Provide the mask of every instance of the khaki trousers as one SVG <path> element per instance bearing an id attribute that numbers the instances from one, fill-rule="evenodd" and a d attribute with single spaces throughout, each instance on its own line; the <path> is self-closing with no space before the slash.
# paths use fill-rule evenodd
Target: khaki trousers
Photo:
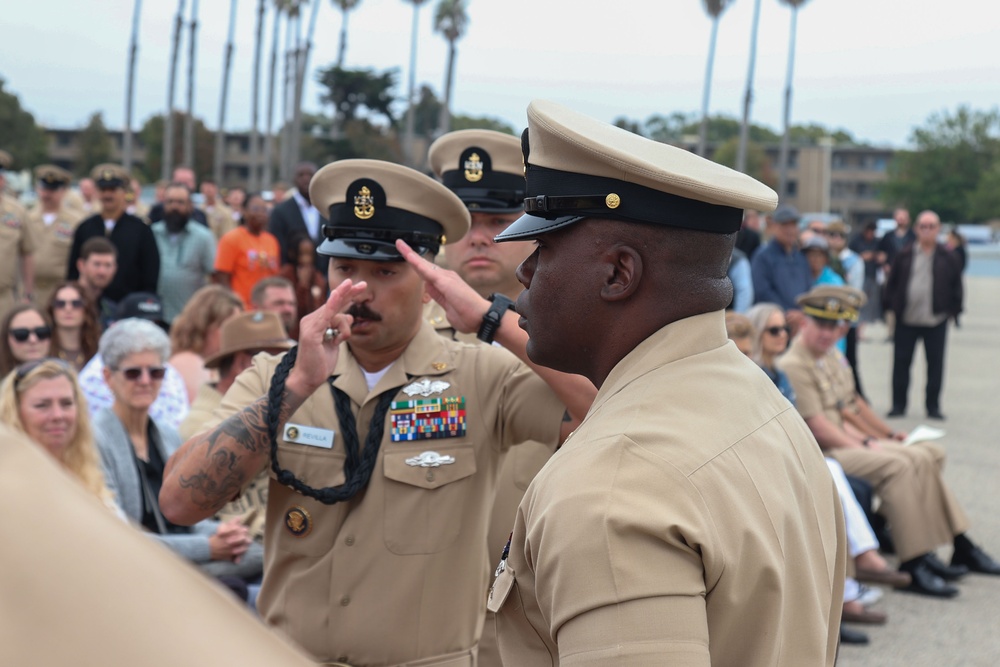
<path id="1" fill-rule="evenodd" d="M 411 661 L 394 665 L 387 667 L 477 667 L 477 650 L 474 646 L 474 648 L 438 656 Z M 348 663 L 338 662 L 331 663 L 320 663 L 326 667 L 363 667 L 359 665 L 352 665 Z"/>
<path id="2" fill-rule="evenodd" d="M 944 449 L 932 442 L 918 443 L 905 447 L 893 442 L 881 441 L 882 449 L 833 449 L 825 451 L 826 455 L 838 461 L 848 475 L 859 477 L 871 483 L 882 502 L 879 512 L 885 515 L 890 525 L 899 560 L 906 561 L 932 551 L 969 529 L 969 520 L 941 476 L 945 457 Z"/>

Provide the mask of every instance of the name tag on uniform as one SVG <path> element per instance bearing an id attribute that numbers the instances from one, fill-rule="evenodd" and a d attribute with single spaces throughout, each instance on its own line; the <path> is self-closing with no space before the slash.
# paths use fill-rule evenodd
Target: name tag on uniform
<path id="1" fill-rule="evenodd" d="M 391 425 L 391 440 L 395 442 L 454 437 L 463 437 L 466 433 L 465 397 L 444 397 L 434 399 L 399 401 L 393 402 L 390 407 Z"/>
<path id="2" fill-rule="evenodd" d="M 330 430 L 289 423 L 284 428 L 283 439 L 288 442 L 304 445 L 330 449 L 332 448 L 334 440 L 334 431 Z"/>

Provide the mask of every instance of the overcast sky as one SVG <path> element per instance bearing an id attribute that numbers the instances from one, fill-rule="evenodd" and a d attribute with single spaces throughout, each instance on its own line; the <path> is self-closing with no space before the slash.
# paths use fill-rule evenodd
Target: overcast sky
<path id="1" fill-rule="evenodd" d="M 698 0 L 618 0 L 611 2 L 536 0 L 469 0 L 470 28 L 459 44 L 453 108 L 458 113 L 499 117 L 519 129 L 525 125 L 524 108 L 532 98 L 552 99 L 609 122 L 621 114 L 641 121 L 655 113 L 700 112 L 711 23 Z M 799 12 L 793 123 L 813 122 L 847 129 L 863 142 L 904 146 L 913 127 L 924 123 L 929 115 L 965 104 L 984 110 L 1000 104 L 1000 12 L 990 0 L 951 0 L 945 3 L 893 2 L 882 0 L 811 0 Z M 5 2 L 0 14 L 0 75 L 42 125 L 81 127 L 93 111 L 101 110 L 109 127 L 123 125 L 126 60 L 134 0 L 36 0 L 32 2 Z M 363 0 L 349 18 L 347 67 L 399 68 L 400 93 L 404 95 L 408 72 L 412 5 L 405 0 Z M 776 0 L 762 0 L 752 120 L 780 130 L 791 10 Z M 135 127 L 165 107 L 171 31 L 178 3 L 167 0 L 146 0 L 142 6 Z M 737 0 L 721 18 L 710 112 L 741 116 L 754 0 Z M 213 129 L 216 125 L 230 0 L 200 0 L 195 111 Z M 227 126 L 232 129 L 249 128 L 256 0 L 238 0 L 237 38 Z M 432 31 L 434 0 L 420 7 L 417 80 L 442 92 L 447 50 L 446 41 Z M 321 0 L 311 70 L 334 63 L 342 18 L 331 2 Z M 185 100 L 188 45 L 185 34 L 176 99 L 180 108 Z M 311 80 L 304 97 L 306 110 L 318 110 L 320 90 Z M 269 57 L 272 13 L 268 7 L 264 56 Z"/>

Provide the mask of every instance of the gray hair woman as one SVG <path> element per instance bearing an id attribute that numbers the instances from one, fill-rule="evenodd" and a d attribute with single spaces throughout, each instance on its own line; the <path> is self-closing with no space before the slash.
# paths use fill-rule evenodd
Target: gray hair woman
<path id="1" fill-rule="evenodd" d="M 114 397 L 113 406 L 101 409 L 95 416 L 93 426 L 107 480 L 123 512 L 175 552 L 193 562 L 212 575 L 228 575 L 250 580 L 260 575 L 263 563 L 258 554 L 247 554 L 251 541 L 247 528 L 237 520 L 224 523 L 206 520 L 190 528 L 173 525 L 164 518 L 159 507 L 158 498 L 166 462 L 182 443 L 175 429 L 150 418 L 149 409 L 158 394 L 165 374 L 164 363 L 170 353 L 170 340 L 155 323 L 140 319 L 123 319 L 111 326 L 100 339 L 99 351 L 104 363 L 104 378 Z"/>

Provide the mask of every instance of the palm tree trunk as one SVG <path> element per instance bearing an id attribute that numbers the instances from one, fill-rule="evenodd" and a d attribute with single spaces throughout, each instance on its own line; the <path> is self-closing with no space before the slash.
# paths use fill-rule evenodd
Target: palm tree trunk
<path id="1" fill-rule="evenodd" d="M 133 21 L 127 69 L 127 85 L 125 115 L 125 128 L 123 140 L 123 166 L 126 171 L 131 172 L 133 165 L 133 134 L 132 130 L 133 122 L 134 87 L 135 77 L 135 65 L 138 47 L 138 37 L 141 9 L 141 0 L 135 0 L 134 6 Z"/>
<path id="2" fill-rule="evenodd" d="M 280 165 L 278 179 L 284 178 L 289 170 L 289 150 L 291 142 L 290 134 L 291 126 L 290 122 L 291 110 L 290 100 L 292 92 L 292 84 L 296 49 L 297 45 L 293 40 L 297 16 L 288 16 L 286 23 L 285 57 L 282 102 L 282 113 Z"/>
<path id="3" fill-rule="evenodd" d="M 455 58 L 457 50 L 456 45 L 456 40 L 449 40 L 449 46 L 445 85 L 445 94 L 444 103 L 441 108 L 438 125 L 438 136 L 442 135 L 450 130 L 451 116 L 450 110 Z"/>
<path id="4" fill-rule="evenodd" d="M 273 29 L 273 36 L 267 100 L 267 132 L 265 138 L 264 152 L 263 179 L 259 185 L 261 189 L 270 186 L 274 179 L 273 167 L 274 145 L 274 136 L 273 121 L 275 101 L 275 94 L 279 48 L 281 12 L 276 5 Z"/>
<path id="5" fill-rule="evenodd" d="M 347 39 L 348 18 L 349 10 L 345 8 L 342 11 L 342 21 L 338 49 L 338 55 L 336 63 L 337 68 L 343 68 L 345 60 Z"/>
<path id="6" fill-rule="evenodd" d="M 219 119 L 215 139 L 215 148 L 213 176 L 217 186 L 221 187 L 223 179 L 223 167 L 225 147 L 225 120 L 229 82 L 234 44 L 234 37 L 236 18 L 237 0 L 231 0 L 230 15 L 227 41 L 224 58 L 223 76 L 220 96 Z M 256 105 L 253 110 L 254 117 L 253 124 L 256 130 Z M 256 78 L 253 83 L 256 87 Z"/>
<path id="7" fill-rule="evenodd" d="M 419 6 L 422 0 L 410 0 L 414 3 L 411 38 L 411 49 L 407 99 L 408 103 L 405 125 L 405 136 L 404 153 L 406 164 L 412 167 L 415 161 L 414 156 L 415 105 L 415 88 L 418 29 Z"/>
<path id="8" fill-rule="evenodd" d="M 184 146 L 183 159 L 185 166 L 195 170 L 194 157 L 194 98 L 196 63 L 196 40 L 198 9 L 198 0 L 192 0 L 192 9 L 190 27 L 189 59 L 188 68 L 187 109 L 184 130 Z"/>
<path id="9" fill-rule="evenodd" d="M 792 95 L 792 89 L 797 28 L 797 6 L 793 5 L 791 11 L 790 42 L 786 78 L 786 83 L 784 99 L 783 124 L 783 132 L 779 157 L 779 197 L 783 198 L 787 196 L 788 171 L 790 115 Z"/>
<path id="10" fill-rule="evenodd" d="M 296 76 L 296 85 L 293 124 L 292 163 L 296 164 L 300 161 L 301 151 L 302 116 L 302 106 L 305 84 L 305 77 L 308 70 L 308 64 L 314 37 L 320 0 L 313 0 L 311 15 L 304 45 Z"/>
<path id="11" fill-rule="evenodd" d="M 260 139 L 259 122 L 261 61 L 263 33 L 266 0 L 259 0 L 255 36 L 252 89 L 251 114 L 251 123 L 250 162 L 248 172 L 248 187 L 251 192 L 259 190 L 258 180 L 260 175 L 259 171 L 260 165 Z"/>
<path id="12" fill-rule="evenodd" d="M 185 0 L 179 0 L 172 45 L 168 78 L 168 91 L 161 165 L 161 178 L 166 181 L 170 178 L 173 168 L 174 132 L 174 98 L 177 66 L 183 23 Z"/>
<path id="13" fill-rule="evenodd" d="M 707 157 L 707 140 L 709 120 L 709 104 L 711 87 L 713 76 L 714 58 L 717 40 L 717 35 L 721 14 L 719 14 L 713 17 L 708 57 L 704 84 L 702 106 L 702 117 L 700 127 L 698 149 L 698 156 Z"/>
<path id="14" fill-rule="evenodd" d="M 743 115 L 736 164 L 736 171 L 746 172 L 746 160 L 752 98 L 753 80 L 755 68 L 756 50 L 760 8 L 761 0 L 755 0 L 754 14 L 752 26 L 751 43 L 747 80 L 744 101 Z"/>

